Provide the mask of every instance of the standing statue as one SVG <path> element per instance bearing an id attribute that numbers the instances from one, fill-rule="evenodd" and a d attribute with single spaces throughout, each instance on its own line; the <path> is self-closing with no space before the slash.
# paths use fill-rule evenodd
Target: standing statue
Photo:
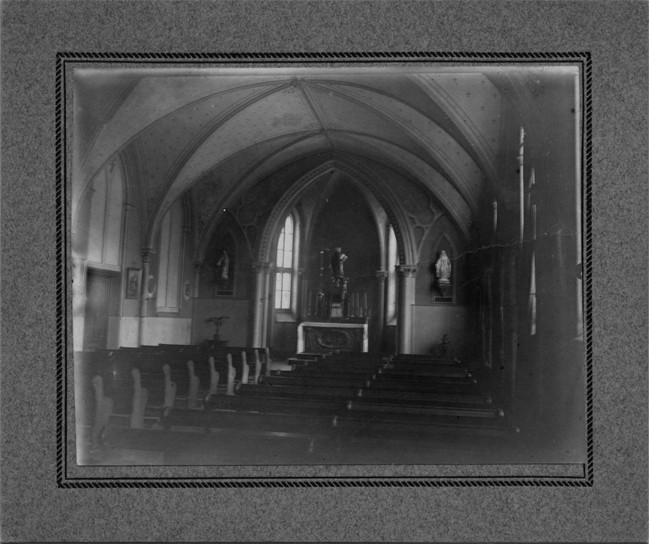
<path id="1" fill-rule="evenodd" d="M 341 248 L 337 246 L 334 250 L 331 255 L 331 268 L 332 278 L 333 282 L 337 285 L 344 281 L 346 279 L 344 275 L 343 264 L 347 259 L 347 255 L 343 254 Z"/>
<path id="2" fill-rule="evenodd" d="M 227 251 L 223 250 L 222 254 L 216 264 L 219 269 L 219 279 L 222 281 L 227 281 L 229 278 L 229 273 L 230 259 Z"/>
<path id="3" fill-rule="evenodd" d="M 450 284 L 451 273 L 452 267 L 451 262 L 445 251 L 446 250 L 442 250 L 438 259 L 435 265 L 436 272 L 436 276 L 439 284 Z"/>

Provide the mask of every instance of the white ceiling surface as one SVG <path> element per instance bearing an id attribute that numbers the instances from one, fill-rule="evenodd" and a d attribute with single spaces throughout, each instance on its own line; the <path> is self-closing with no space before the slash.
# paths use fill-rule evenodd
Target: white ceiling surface
<path id="1" fill-rule="evenodd" d="M 460 72 L 407 74 L 365 73 L 360 74 L 332 73 L 235 75 L 141 75 L 129 73 L 121 87 L 115 74 L 93 71 L 76 79 L 75 123 L 84 129 L 77 132 L 95 140 L 75 144 L 73 187 L 73 215 L 86 185 L 105 163 L 135 141 L 143 168 L 147 210 L 149 237 L 155 236 L 156 227 L 171 204 L 193 186 L 200 188 L 200 216 L 205 220 L 249 187 L 301 157 L 328 152 L 363 157 L 407 175 L 430 189 L 445 209 L 459 224 L 466 224 L 477 205 L 480 188 L 486 182 L 494 183 L 499 149 L 503 96 L 488 78 L 480 72 Z M 103 77 L 107 81 L 104 94 L 98 93 Z M 220 196 L 209 197 L 211 185 Z M 108 101 L 118 104 L 112 108 L 105 107 Z"/>

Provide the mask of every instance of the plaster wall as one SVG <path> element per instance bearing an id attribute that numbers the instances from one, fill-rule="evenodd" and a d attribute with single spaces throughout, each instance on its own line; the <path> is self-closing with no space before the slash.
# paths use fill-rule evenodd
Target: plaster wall
<path id="1" fill-rule="evenodd" d="M 210 323 L 205 323 L 205 319 L 211 317 L 228 316 L 220 330 L 220 339 L 228 341 L 230 345 L 243 346 L 249 344 L 250 331 L 252 324 L 249 319 L 250 302 L 246 299 L 223 298 L 200 298 L 194 299 L 193 329 L 191 333 L 192 343 L 197 344 L 213 338 L 215 331 L 214 325 Z"/>
<path id="2" fill-rule="evenodd" d="M 413 326 L 411 331 L 412 339 L 412 352 L 419 354 L 432 353 L 441 340 L 443 335 L 447 333 L 451 343 L 450 346 L 451 354 L 462 359 L 466 349 L 462 341 L 466 336 L 467 317 L 469 309 L 462 306 L 424 305 L 412 305 L 412 318 Z"/>
<path id="3" fill-rule="evenodd" d="M 143 333 L 142 340 L 143 345 L 174 344 L 191 344 L 191 331 L 192 323 L 191 319 L 156 317 L 147 317 L 142 320 Z"/>

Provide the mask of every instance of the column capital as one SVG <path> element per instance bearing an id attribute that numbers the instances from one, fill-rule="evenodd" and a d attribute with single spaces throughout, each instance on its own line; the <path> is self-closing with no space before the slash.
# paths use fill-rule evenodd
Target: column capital
<path id="1" fill-rule="evenodd" d="M 418 270 L 418 268 L 416 265 L 410 265 L 406 264 L 404 265 L 400 265 L 396 267 L 397 272 L 400 277 L 408 278 L 410 277 L 415 278 Z"/>
<path id="2" fill-rule="evenodd" d="M 380 281 L 384 281 L 387 277 L 388 276 L 388 272 L 384 270 L 378 270 L 376 271 L 375 272 L 376 278 Z"/>
<path id="3" fill-rule="evenodd" d="M 85 264 L 86 262 L 86 258 L 82 256 L 79 255 L 75 255 L 73 251 L 72 257 L 72 261 L 74 266 L 81 266 Z"/>
<path id="4" fill-rule="evenodd" d="M 151 258 L 155 252 L 152 247 L 143 247 L 141 250 L 142 254 L 142 258 L 143 262 L 149 263 L 151 260 Z"/>

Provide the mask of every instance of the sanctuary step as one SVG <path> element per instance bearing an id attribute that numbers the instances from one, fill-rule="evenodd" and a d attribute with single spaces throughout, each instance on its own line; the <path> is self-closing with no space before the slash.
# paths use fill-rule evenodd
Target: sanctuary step
<path id="1" fill-rule="evenodd" d="M 312 353 L 306 352 L 300 352 L 302 353 L 297 353 L 293 355 L 290 359 L 303 360 L 319 360 L 324 359 L 333 355 L 333 352 Z"/>
<path id="2" fill-rule="evenodd" d="M 422 354 L 398 354 L 393 356 L 393 361 L 396 363 L 406 363 L 431 364 L 453 364 L 457 365 L 461 362 L 455 358 L 443 358 Z"/>

